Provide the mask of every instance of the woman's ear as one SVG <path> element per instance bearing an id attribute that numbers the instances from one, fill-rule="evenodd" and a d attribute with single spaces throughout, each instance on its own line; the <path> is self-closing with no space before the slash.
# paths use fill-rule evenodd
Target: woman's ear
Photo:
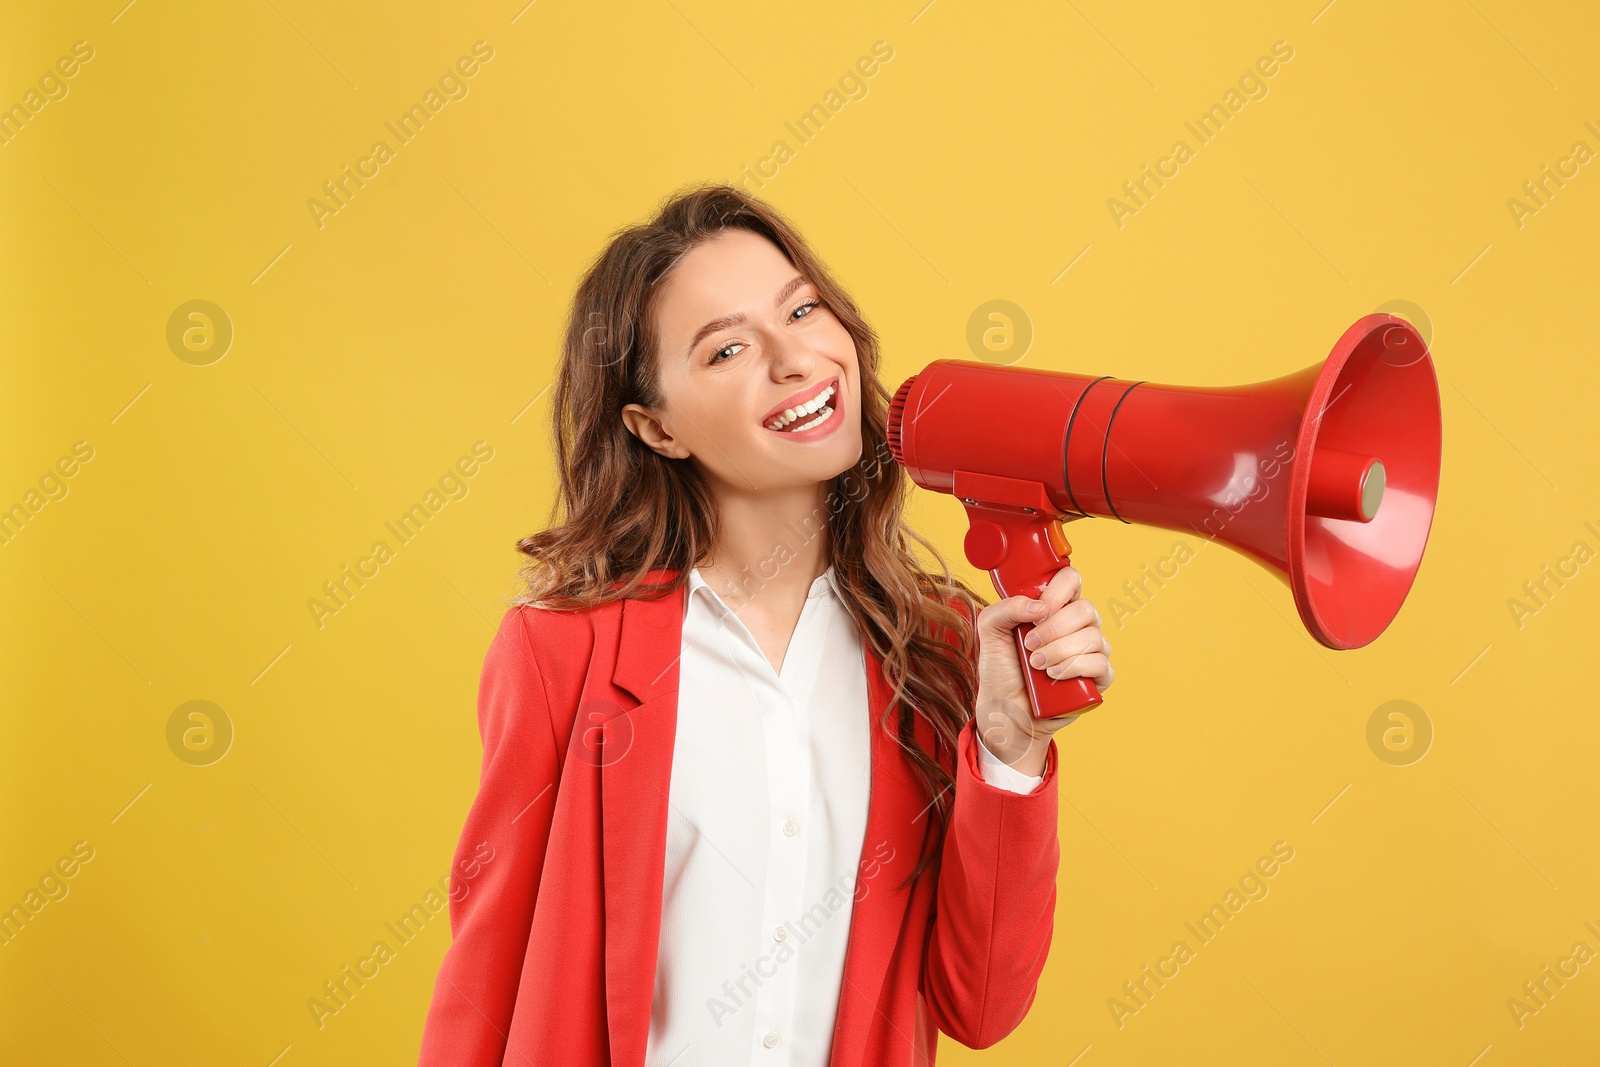
<path id="1" fill-rule="evenodd" d="M 622 408 L 621 417 L 628 431 L 655 452 L 671 459 L 683 459 L 691 454 L 682 443 L 669 432 L 656 416 L 646 408 L 636 403 L 630 403 Z"/>

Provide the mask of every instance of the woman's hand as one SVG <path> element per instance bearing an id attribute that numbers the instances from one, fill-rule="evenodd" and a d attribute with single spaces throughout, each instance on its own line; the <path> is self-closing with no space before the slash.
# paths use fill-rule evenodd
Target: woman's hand
<path id="1" fill-rule="evenodd" d="M 1012 596 L 981 609 L 976 621 L 979 642 L 976 730 L 989 750 L 1023 774 L 1042 775 L 1049 740 L 1056 731 L 1077 720 L 1076 714 L 1040 720 L 1033 716 L 1012 631 L 1023 622 L 1037 623 L 1026 639 L 1033 663 L 1057 678 L 1088 677 L 1102 692 L 1111 686 L 1115 673 L 1109 662 L 1110 646 L 1100 629 L 1100 614 L 1091 602 L 1080 598 L 1082 576 L 1070 565 L 1059 570 L 1044 587 L 1038 602 L 1026 596 Z M 1030 610 L 1034 603 L 1042 603 L 1044 610 Z"/>

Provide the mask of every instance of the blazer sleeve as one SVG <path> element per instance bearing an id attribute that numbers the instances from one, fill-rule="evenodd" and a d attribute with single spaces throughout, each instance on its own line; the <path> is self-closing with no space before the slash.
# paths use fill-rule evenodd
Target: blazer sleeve
<path id="1" fill-rule="evenodd" d="M 499 1067 L 503 1061 L 552 822 L 559 769 L 558 752 L 546 689 L 529 630 L 529 615 L 539 609 L 513 606 L 504 616 L 484 659 L 476 708 L 483 751 L 479 786 L 454 854 L 449 911 L 452 942 L 442 962 L 424 1028 L 418 1067 Z"/>
<path id="2" fill-rule="evenodd" d="M 970 719 L 958 733 L 952 811 L 942 851 L 922 976 L 922 992 L 931 1016 L 940 1030 L 974 1050 L 990 1047 L 1016 1029 L 1032 1005 L 1052 938 L 1059 862 L 1057 766 L 1058 755 L 1054 739 L 1050 740 L 1042 783 L 1030 793 L 1016 793 L 985 781 L 977 760 L 976 723 Z"/>

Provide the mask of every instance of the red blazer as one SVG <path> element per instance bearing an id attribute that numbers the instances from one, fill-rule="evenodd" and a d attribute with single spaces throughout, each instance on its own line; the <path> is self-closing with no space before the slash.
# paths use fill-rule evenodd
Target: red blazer
<path id="1" fill-rule="evenodd" d="M 450 912 L 453 940 L 439 971 L 421 1045 L 420 1067 L 512 1065 L 527 1067 L 643 1067 L 657 954 L 685 587 L 664 598 L 623 600 L 585 611 L 557 612 L 522 606 L 506 611 L 484 661 L 477 707 L 483 754 L 480 785 L 455 852 Z M 897 888 L 917 863 L 932 799 L 882 717 L 890 696 L 880 660 L 866 648 L 872 730 L 869 810 L 829 1067 L 932 1064 L 939 1030 L 972 1048 L 989 1047 L 1016 1028 L 1032 1004 L 1051 940 L 1059 858 L 1055 743 L 1049 745 L 1043 783 L 1031 794 L 1014 794 L 980 778 L 972 722 L 959 733 L 952 821 L 939 862 L 907 889 Z M 917 715 L 916 737 L 931 747 L 932 728 Z M 672 579 L 676 572 L 658 568 L 649 580 Z"/>

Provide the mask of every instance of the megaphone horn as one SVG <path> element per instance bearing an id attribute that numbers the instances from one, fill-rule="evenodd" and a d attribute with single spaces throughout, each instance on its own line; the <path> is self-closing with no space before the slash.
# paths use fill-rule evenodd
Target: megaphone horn
<path id="1" fill-rule="evenodd" d="M 960 497 L 970 520 L 963 548 L 971 565 L 989 572 L 999 596 L 1036 595 L 1071 556 L 1061 523 L 1094 516 L 1200 534 L 1252 556 L 1289 585 L 1304 626 L 1324 646 L 1346 650 L 1370 643 L 1393 621 L 1412 585 L 1431 529 L 1440 473 L 1441 415 L 1436 374 L 1423 337 L 1401 317 L 1372 313 L 1347 328 L 1326 360 L 1284 377 L 1230 388 L 1192 387 L 938 359 L 903 383 L 892 399 L 887 422 L 888 447 L 917 485 Z M 1103 699 L 1088 678 L 1057 680 L 1029 665 L 1023 640 L 1033 624 L 1024 623 L 1013 631 L 1036 718 L 1085 712 Z"/>

